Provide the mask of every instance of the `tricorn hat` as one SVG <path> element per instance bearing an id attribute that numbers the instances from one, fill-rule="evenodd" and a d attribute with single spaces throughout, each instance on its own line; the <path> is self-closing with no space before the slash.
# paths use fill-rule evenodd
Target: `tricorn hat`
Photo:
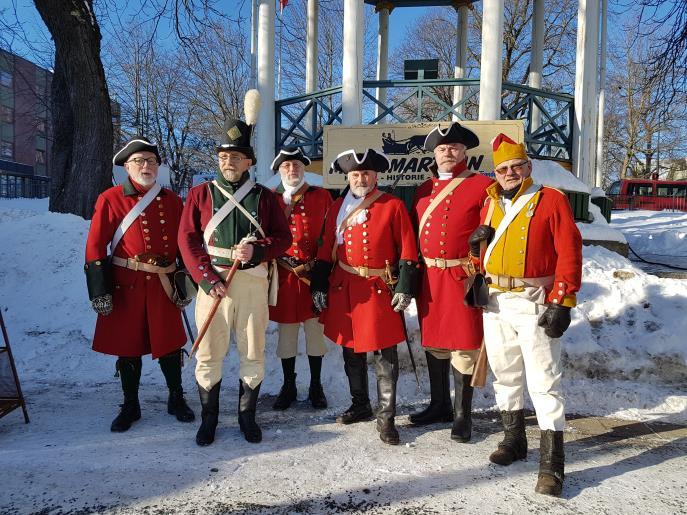
<path id="1" fill-rule="evenodd" d="M 306 166 L 310 164 L 311 162 L 310 158 L 307 157 L 300 148 L 288 147 L 281 149 L 273 161 L 271 165 L 271 169 L 275 171 L 279 169 L 279 168 L 283 162 L 288 161 L 296 160 L 301 162 Z"/>
<path id="2" fill-rule="evenodd" d="M 460 143 L 466 146 L 466 150 L 479 146 L 479 139 L 475 133 L 468 129 L 462 126 L 457 122 L 452 122 L 450 126 L 443 130 L 438 126 L 433 129 L 427 136 L 424 143 L 424 147 L 426 151 L 433 151 L 439 144 Z"/>
<path id="3" fill-rule="evenodd" d="M 332 165 L 333 171 L 338 172 L 347 173 L 352 171 L 371 170 L 379 173 L 387 171 L 390 167 L 391 163 L 387 156 L 381 152 L 373 149 L 368 149 L 363 153 L 357 153 L 352 148 L 338 155 Z"/>
<path id="4" fill-rule="evenodd" d="M 147 151 L 153 153 L 156 157 L 159 165 L 161 162 L 161 158 L 157 146 L 144 138 L 140 136 L 135 136 L 126 143 L 125 146 L 116 153 L 113 158 L 113 164 L 119 166 L 123 166 L 130 156 L 135 153 Z"/>
<path id="5" fill-rule="evenodd" d="M 247 124 L 241 120 L 237 119 L 229 119 L 225 126 L 220 143 L 216 148 L 217 152 L 223 152 L 236 151 L 244 154 L 252 160 L 252 164 L 256 165 L 256 158 L 251 143 L 251 137 L 253 130 L 253 126 Z"/>

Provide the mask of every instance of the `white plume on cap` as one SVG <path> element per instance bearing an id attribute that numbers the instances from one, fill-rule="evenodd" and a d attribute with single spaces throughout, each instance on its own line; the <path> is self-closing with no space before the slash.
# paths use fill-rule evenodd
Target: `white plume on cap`
<path id="1" fill-rule="evenodd" d="M 244 107 L 245 123 L 248 125 L 256 125 L 257 120 L 261 104 L 261 98 L 257 89 L 251 89 L 246 92 L 244 99 Z"/>

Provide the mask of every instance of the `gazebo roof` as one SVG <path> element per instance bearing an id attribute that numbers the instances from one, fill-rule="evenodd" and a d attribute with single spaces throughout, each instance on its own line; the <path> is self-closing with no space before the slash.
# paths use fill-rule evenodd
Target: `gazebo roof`
<path id="1" fill-rule="evenodd" d="M 380 7 L 385 7 L 392 6 L 393 8 L 410 7 L 420 7 L 443 6 L 453 6 L 458 7 L 461 5 L 465 5 L 476 2 L 478 0 L 364 0 L 366 4 L 376 5 L 380 4 Z"/>

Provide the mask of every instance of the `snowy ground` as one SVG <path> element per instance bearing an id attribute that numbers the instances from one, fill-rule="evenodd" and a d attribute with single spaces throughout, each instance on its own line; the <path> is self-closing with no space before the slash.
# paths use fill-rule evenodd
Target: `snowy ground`
<path id="1" fill-rule="evenodd" d="M 275 355 L 276 327 L 268 329 L 267 368 L 258 415 L 264 431 L 264 443 L 254 446 L 243 441 L 236 424 L 237 357 L 234 351 L 226 361 L 218 442 L 206 449 L 193 443 L 197 424 L 180 424 L 166 414 L 163 380 L 156 364 L 145 358 L 141 392 L 143 418 L 127 434 L 111 434 L 108 429 L 121 398 L 117 379 L 113 378 L 113 359 L 89 350 L 96 315 L 90 312 L 82 269 L 87 222 L 75 216 L 47 213 L 45 200 L 0 200 L 0 300 L 32 421 L 25 426 L 18 411 L 0 420 L 0 470 L 5 471 L 0 497 L 0 513 L 181 512 L 210 513 L 304 513 L 369 512 L 434 513 L 487 511 L 503 513 L 540 511 L 677 513 L 686 511 L 687 467 L 685 438 L 667 439 L 656 433 L 654 440 L 583 438 L 569 430 L 564 500 L 551 500 L 533 494 L 538 458 L 536 429 L 530 433 L 530 459 L 506 469 L 493 467 L 486 458 L 499 440 L 491 387 L 476 393 L 475 405 L 479 413 L 472 444 L 452 444 L 446 428 L 434 426 L 427 430 L 407 427 L 407 414 L 422 405 L 427 397 L 426 372 L 417 341 L 417 322 L 412 312 L 408 318 L 423 389 L 417 392 L 406 350 L 402 348 L 398 419 L 403 445 L 394 449 L 379 442 L 372 422 L 345 427 L 332 423 L 335 415 L 350 404 L 339 350 L 334 349 L 325 357 L 323 377 L 331 408 L 314 413 L 305 402 L 282 414 L 269 410 L 281 383 L 280 365 Z M 586 247 L 583 284 L 570 330 L 564 335 L 565 363 L 564 386 L 568 413 L 687 424 L 687 315 L 687 281 L 649 276 L 627 260 L 600 247 Z M 614 213 L 613 226 L 621 230 L 634 249 L 687 255 L 687 216 L 680 214 Z M 191 406 L 199 413 L 191 366 L 184 369 L 184 383 Z M 299 398 L 307 397 L 307 359 L 298 358 Z"/>

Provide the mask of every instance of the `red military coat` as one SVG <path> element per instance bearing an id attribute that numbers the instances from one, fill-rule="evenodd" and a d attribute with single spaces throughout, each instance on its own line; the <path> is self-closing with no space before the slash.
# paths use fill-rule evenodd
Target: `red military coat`
<path id="1" fill-rule="evenodd" d="M 423 346 L 451 350 L 473 350 L 480 347 L 483 335 L 482 313 L 480 309 L 465 306 L 463 300 L 466 274 L 461 265 L 443 269 L 423 266 L 421 270 L 419 291 L 416 301 Z M 494 181 L 478 173 L 466 178 L 429 216 L 424 227 L 418 229 L 420 251 L 423 257 L 451 259 L 466 258 L 469 251 L 468 238 L 479 224 L 481 208 L 487 196 L 486 188 Z M 434 178 L 421 184 L 416 191 L 411 213 L 416 227 L 431 202 L 449 183 L 451 179 L 442 180 Z M 466 169 L 462 162 L 453 171 L 454 177 Z"/>
<path id="2" fill-rule="evenodd" d="M 323 311 L 320 320 L 324 325 L 324 334 L 335 343 L 352 349 L 356 352 L 366 352 L 384 349 L 402 342 L 405 337 L 400 315 L 392 310 L 390 291 L 380 277 L 363 277 L 350 273 L 335 265 L 329 279 L 328 308 Z M 409 216 L 402 201 L 390 194 L 384 194 L 368 208 L 367 218 L 364 223 L 347 227 L 344 232 L 344 243 L 337 246 L 337 259 L 351 266 L 367 266 L 371 268 L 384 268 L 387 260 L 393 265 L 398 263 L 400 259 L 416 262 L 417 254 L 415 235 Z M 344 199 L 340 198 L 334 202 L 327 217 L 322 245 L 318 252 L 317 258 L 331 263 L 333 246 L 336 241 L 336 218 Z"/>
<path id="3" fill-rule="evenodd" d="M 157 274 L 136 271 L 113 265 L 113 312 L 107 316 L 98 315 L 92 349 L 102 353 L 125 357 L 134 357 L 152 353 L 153 360 L 183 347 L 187 339 L 182 323 L 180 310 L 170 300 L 164 290 Z M 179 196 L 164 187 L 159 194 L 128 229 L 115 250 L 114 255 L 124 258 L 134 258 L 137 254 L 152 253 L 167 257 L 173 263 L 177 257 L 177 232 L 182 209 L 182 201 Z M 86 246 L 86 263 L 105 259 L 108 255 L 108 246 L 121 221 L 146 192 L 127 180 L 125 184 L 113 187 L 102 193 L 97 199 Z"/>
<path id="4" fill-rule="evenodd" d="M 333 202 L 330 193 L 324 188 L 309 186 L 305 193 L 292 207 L 288 219 L 293 242 L 284 254 L 304 263 L 309 262 L 316 258 L 317 250 L 317 241 L 322 231 L 326 214 Z M 280 323 L 299 323 L 317 316 L 313 307 L 309 286 L 292 273 L 279 266 L 279 286 L 277 306 L 270 306 L 270 320 Z M 286 211 L 286 205 L 281 194 L 277 191 L 277 199 L 281 208 Z"/>
<path id="5" fill-rule="evenodd" d="M 576 294 L 581 287 L 582 265 L 582 240 L 580 232 L 575 223 L 573 214 L 567 196 L 556 189 L 543 186 L 532 198 L 508 227 L 495 246 L 485 267 L 487 273 L 523 278 L 553 277 L 552 286 L 546 289 L 546 302 L 572 307 L 576 306 Z M 481 221 L 485 220 L 490 203 L 495 202 L 494 210 L 490 222 L 491 227 L 497 228 L 505 215 L 503 208 L 499 199 L 501 188 L 496 182 L 486 190 L 490 198 L 481 211 Z M 534 183 L 529 176 L 524 180 L 518 193 L 513 199 L 513 203 Z M 499 289 L 497 285 L 491 284 L 490 288 Z"/>

